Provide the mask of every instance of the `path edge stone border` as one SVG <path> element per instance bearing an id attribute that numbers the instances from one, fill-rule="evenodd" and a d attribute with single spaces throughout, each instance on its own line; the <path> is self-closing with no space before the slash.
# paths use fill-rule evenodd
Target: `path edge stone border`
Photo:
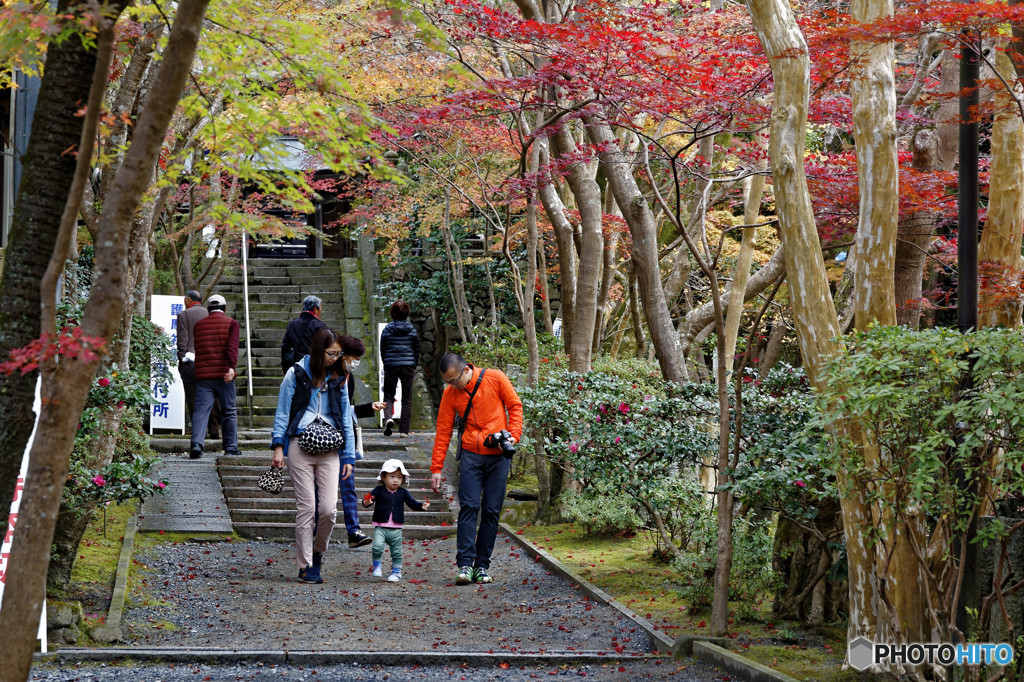
<path id="1" fill-rule="evenodd" d="M 127 593 L 127 581 L 132 559 L 135 539 L 139 524 L 138 511 L 128 520 L 117 565 L 115 581 L 106 622 L 104 625 L 93 630 L 92 637 L 98 641 L 108 643 L 118 641 L 123 637 L 120 625 Z"/>
<path id="2" fill-rule="evenodd" d="M 123 662 L 144 663 L 185 663 L 198 664 L 259 663 L 283 665 L 329 665 L 349 663 L 364 665 L 408 665 L 465 664 L 476 667 L 497 666 L 501 663 L 512 665 L 537 665 L 574 663 L 600 665 L 623 665 L 632 662 L 647 662 L 662 657 L 645 654 L 621 656 L 589 651 L 558 651 L 541 653 L 507 652 L 492 653 L 468 651 L 432 652 L 404 651 L 269 650 L 195 649 L 178 647 L 124 648 L 86 648 L 68 647 L 52 653 L 35 655 L 35 662 L 52 662 L 60 664 L 78 662 L 111 663 Z"/>
<path id="3" fill-rule="evenodd" d="M 544 550 L 531 544 L 505 523 L 499 523 L 500 529 L 533 558 L 543 564 L 554 573 L 577 584 L 589 596 L 599 602 L 611 607 L 643 629 L 653 639 L 657 651 L 662 654 L 673 654 L 674 640 L 659 630 L 650 622 L 623 605 L 610 595 L 577 574 L 559 560 Z"/>
<path id="4" fill-rule="evenodd" d="M 710 642 L 699 641 L 693 643 L 693 652 L 698 659 L 717 666 L 750 682 L 798 682 L 795 678 L 758 663 Z"/>

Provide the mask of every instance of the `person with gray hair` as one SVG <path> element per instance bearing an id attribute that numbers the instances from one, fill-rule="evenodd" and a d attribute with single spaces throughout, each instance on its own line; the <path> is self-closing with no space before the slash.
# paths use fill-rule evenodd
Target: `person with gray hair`
<path id="1" fill-rule="evenodd" d="M 287 327 L 281 346 L 281 366 L 283 375 L 299 360 L 306 356 L 309 352 L 312 341 L 318 331 L 327 327 L 320 319 L 322 304 L 322 300 L 314 295 L 307 295 L 303 301 L 303 309 L 300 316 L 290 321 Z"/>

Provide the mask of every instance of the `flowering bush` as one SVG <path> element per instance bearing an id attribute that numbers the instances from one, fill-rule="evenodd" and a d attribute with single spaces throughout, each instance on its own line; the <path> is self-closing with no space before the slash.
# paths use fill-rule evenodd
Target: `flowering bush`
<path id="1" fill-rule="evenodd" d="M 796 520 L 804 521 L 813 519 L 817 512 L 816 503 L 825 498 L 837 498 L 832 465 L 826 457 L 821 441 L 823 430 L 816 424 L 816 404 L 803 369 L 781 364 L 763 377 L 748 367 L 744 381 L 740 444 L 741 460 L 725 488 L 732 490 L 736 500 L 762 514 L 778 511 Z M 736 414 L 732 414 L 734 434 Z"/>
<path id="2" fill-rule="evenodd" d="M 141 502 L 155 494 L 164 492 L 167 484 L 167 480 L 151 477 L 152 469 L 162 460 L 136 455 L 125 461 L 116 461 L 110 463 L 97 473 L 87 468 L 80 461 L 73 462 L 65 490 L 79 500 L 93 500 L 100 503 L 122 503 L 133 499 Z"/>
<path id="3" fill-rule="evenodd" d="M 604 490 L 620 491 L 634 499 L 641 507 L 671 515 L 677 513 L 679 500 L 674 494 L 680 477 L 696 478 L 695 466 L 717 447 L 712 420 L 716 406 L 711 387 L 697 385 L 677 385 L 661 381 L 656 394 L 645 393 L 640 384 L 629 379 L 597 371 L 582 375 L 563 370 L 554 373 L 536 389 L 522 389 L 526 423 L 544 425 L 546 451 L 551 457 L 563 460 L 573 468 L 573 475 L 584 487 L 597 486 Z"/>

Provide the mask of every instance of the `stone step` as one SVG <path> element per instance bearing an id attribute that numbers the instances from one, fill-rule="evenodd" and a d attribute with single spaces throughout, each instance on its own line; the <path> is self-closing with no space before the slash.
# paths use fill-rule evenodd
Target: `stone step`
<path id="1" fill-rule="evenodd" d="M 249 269 L 259 268 L 278 269 L 295 266 L 328 266 L 336 268 L 340 268 L 339 260 L 335 259 L 299 258 L 249 258 L 248 263 Z"/>
<path id="2" fill-rule="evenodd" d="M 245 538 L 254 538 L 294 540 L 294 523 L 234 522 L 233 526 L 236 533 Z M 456 529 L 455 525 L 442 526 L 438 525 L 423 526 L 419 525 L 403 525 L 403 538 L 408 539 L 433 539 L 446 537 L 455 533 Z M 340 523 L 342 534 L 337 535 L 337 541 L 344 545 L 344 525 Z"/>
<path id="3" fill-rule="evenodd" d="M 270 462 L 271 453 L 268 449 L 265 456 L 257 459 L 256 463 L 248 465 L 218 464 L 218 470 L 222 478 L 227 481 L 230 476 L 233 481 L 235 477 L 250 476 L 257 479 L 261 474 L 265 472 Z M 384 460 L 369 463 L 364 459 L 356 462 L 355 473 L 358 479 L 377 475 Z M 430 480 L 430 475 L 429 467 L 413 467 L 407 462 L 403 462 L 413 482 Z M 237 459 L 232 457 L 217 460 L 221 462 L 225 459 Z"/>
<path id="4" fill-rule="evenodd" d="M 250 295 L 257 293 L 272 293 L 292 296 L 289 305 L 299 305 L 301 311 L 301 303 L 306 296 L 312 293 L 324 299 L 341 297 L 343 290 L 343 283 L 337 277 L 333 282 L 325 283 L 307 283 L 304 278 L 283 278 L 282 283 L 272 284 L 250 284 L 248 288 Z M 216 290 L 230 300 L 229 295 L 239 297 L 243 295 L 244 291 L 242 283 L 217 286 Z"/>
<path id="5" fill-rule="evenodd" d="M 232 508 L 230 512 L 232 524 L 248 522 L 277 523 L 295 524 L 296 512 L 293 506 L 291 509 L 255 509 L 249 510 Z M 451 513 L 418 512 L 406 508 L 405 515 L 405 521 L 410 524 L 428 526 L 439 525 L 443 522 L 451 523 L 453 519 Z M 371 526 L 373 518 L 372 510 L 360 510 L 359 515 L 360 525 Z M 339 502 L 338 513 L 338 521 L 343 524 L 343 511 Z"/>
<path id="6" fill-rule="evenodd" d="M 233 475 L 221 474 L 221 482 L 225 490 L 232 488 L 256 488 L 259 475 Z M 369 470 L 361 471 L 357 470 L 355 477 L 355 485 L 357 489 L 364 488 L 368 490 L 380 483 L 374 472 Z M 414 475 L 409 483 L 410 489 L 428 487 L 430 476 L 428 474 L 418 478 Z M 269 469 L 270 459 L 269 453 L 265 461 L 265 466 Z M 291 484 L 286 475 L 286 488 Z"/>
<path id="7" fill-rule="evenodd" d="M 335 265 L 312 266 L 290 265 L 285 269 L 285 275 L 295 279 L 301 279 L 307 277 L 324 276 L 332 274 L 337 278 L 341 278 L 341 269 L 335 260 Z"/>
<path id="8" fill-rule="evenodd" d="M 236 498 L 227 500 L 235 521 L 253 521 L 262 519 L 274 522 L 294 522 L 296 510 L 294 496 L 287 497 L 283 495 L 272 498 Z M 430 502 L 430 511 L 417 511 L 406 507 L 405 512 L 406 522 L 422 525 L 434 525 L 453 520 L 447 504 L 442 504 L 442 497 L 435 495 L 429 497 L 422 494 L 412 494 L 415 499 L 422 502 L 426 499 Z M 360 523 L 372 523 L 373 508 L 364 508 L 359 504 Z M 340 515 L 344 513 L 340 499 L 337 508 Z M 361 500 L 365 493 L 359 493 Z"/>
<path id="9" fill-rule="evenodd" d="M 249 286 L 273 286 L 299 284 L 313 287 L 321 285 L 331 285 L 341 281 L 340 272 L 330 272 L 302 277 L 300 281 L 276 270 L 270 269 L 264 270 L 260 269 L 260 273 L 268 273 L 264 274 L 251 273 L 249 277 Z M 240 287 L 244 284 L 241 274 L 222 276 L 217 285 L 236 286 Z M 310 291 L 315 295 L 317 295 L 315 291 Z"/>
<path id="10" fill-rule="evenodd" d="M 286 499 L 292 501 L 292 507 L 294 510 L 294 491 L 286 477 L 286 486 L 282 493 L 276 495 L 262 490 L 257 487 L 223 487 L 225 497 L 228 501 L 229 505 L 233 505 L 235 500 L 274 499 Z M 406 487 L 416 500 L 430 499 L 432 506 L 444 504 L 442 497 L 433 492 L 430 487 Z M 362 488 L 357 486 L 356 491 L 360 499 L 375 486 L 369 486 Z M 267 508 L 275 508 L 272 504 Z"/>

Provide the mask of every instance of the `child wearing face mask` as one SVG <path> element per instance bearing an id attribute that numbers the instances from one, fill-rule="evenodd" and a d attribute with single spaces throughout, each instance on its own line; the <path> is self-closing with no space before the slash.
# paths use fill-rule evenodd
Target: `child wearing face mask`
<path id="1" fill-rule="evenodd" d="M 366 351 L 364 343 L 358 338 L 344 335 L 339 338 L 342 349 L 341 362 L 341 379 L 347 387 L 349 401 L 355 418 L 373 417 L 376 411 L 383 410 L 385 402 L 355 404 L 355 381 L 353 373 L 357 370 Z M 345 522 L 350 548 L 363 547 L 372 543 L 373 539 L 362 532 L 360 528 L 358 514 L 358 499 L 355 488 L 354 475 L 340 481 L 340 498 L 343 504 Z M 362 453 L 356 451 L 356 459 L 362 459 Z"/>
<path id="2" fill-rule="evenodd" d="M 405 506 L 421 511 L 429 510 L 430 504 L 429 500 L 417 501 L 402 485 L 408 482 L 408 473 L 402 462 L 397 459 L 389 459 L 383 464 L 379 473 L 380 484 L 364 497 L 362 503 L 365 508 L 375 505 L 373 515 L 374 535 L 372 553 L 373 560 L 372 575 L 379 577 L 383 576 L 382 559 L 385 543 L 389 546 L 392 564 L 388 582 L 401 582 L 402 540 L 402 530 Z"/>

